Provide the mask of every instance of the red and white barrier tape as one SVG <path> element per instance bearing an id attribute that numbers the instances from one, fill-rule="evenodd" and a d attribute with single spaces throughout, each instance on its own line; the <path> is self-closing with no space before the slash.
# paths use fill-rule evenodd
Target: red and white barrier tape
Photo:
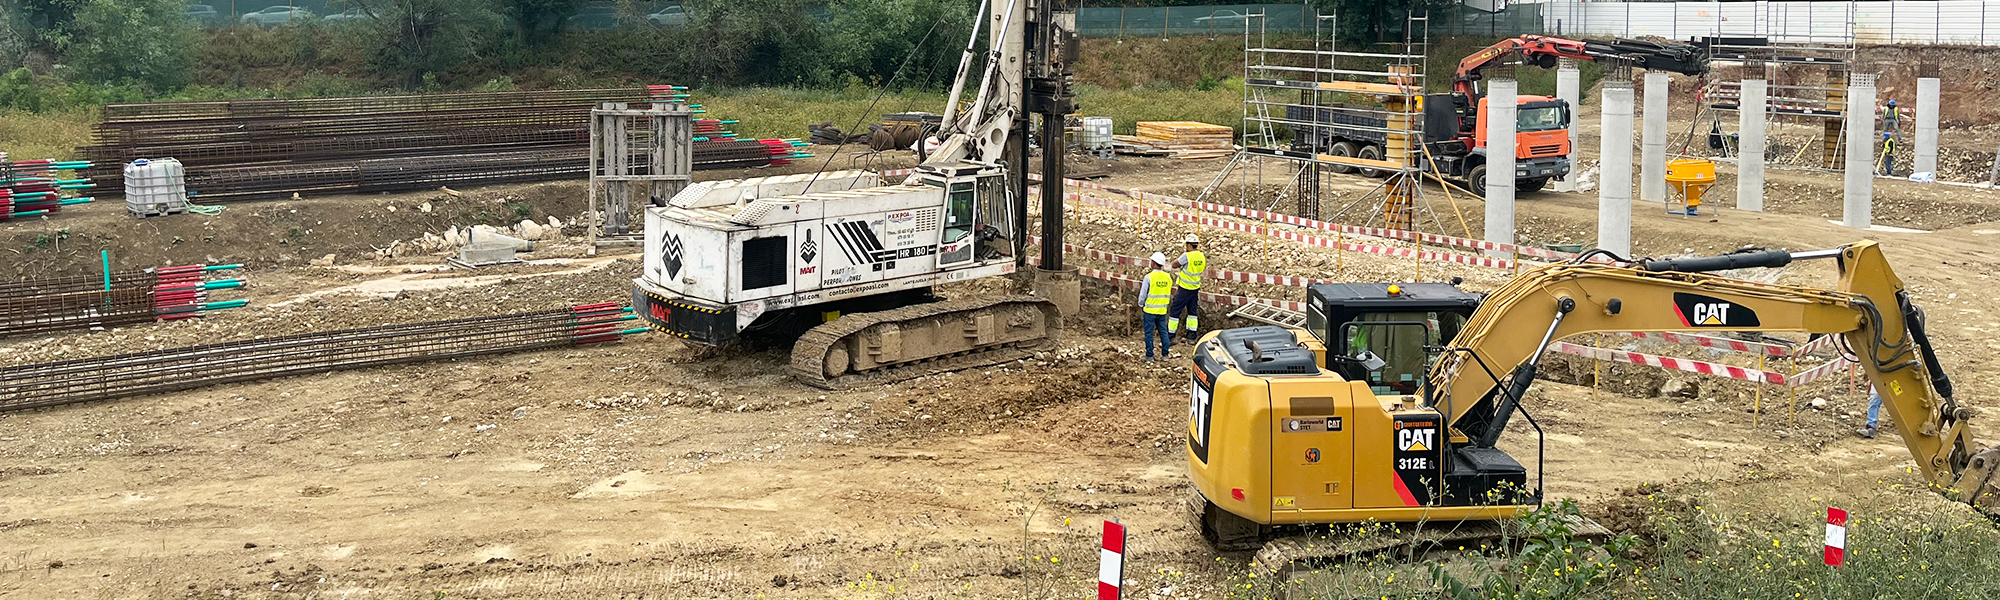
<path id="1" fill-rule="evenodd" d="M 1856 363 L 1844 357 L 1840 357 L 1815 367 L 1804 370 L 1790 378 L 1789 385 L 1797 387 L 1825 377 L 1845 371 L 1847 367 Z"/>
<path id="2" fill-rule="evenodd" d="M 1305 303 L 1298 301 L 1283 301 L 1207 292 L 1200 292 L 1199 297 L 1202 301 L 1229 306 L 1240 306 L 1252 303 L 1258 303 L 1300 312 L 1305 311 Z M 1078 275 L 1107 282 L 1122 289 L 1138 289 L 1144 282 L 1117 273 L 1089 268 L 1078 268 Z M 1028 257 L 1027 263 L 1038 266 L 1040 262 L 1037 257 Z"/>
<path id="3" fill-rule="evenodd" d="M 1622 335 L 1660 340 L 1677 343 L 1689 344 L 1711 348 L 1776 357 L 1790 356 L 1794 351 L 1792 347 L 1774 344 L 1738 340 L 1693 334 L 1668 332 L 1623 332 Z"/>
<path id="4" fill-rule="evenodd" d="M 1292 231 L 1276 229 L 1217 218 L 1200 216 L 1174 211 L 1145 207 L 1072 194 L 1068 197 L 1079 204 L 1090 205 L 1162 219 L 1182 222 L 1318 246 L 1377 255 L 1447 262 L 1512 271 L 1514 263 L 1507 259 L 1464 255 L 1455 253 L 1348 242 Z"/>
<path id="5" fill-rule="evenodd" d="M 1792 387 L 1802 386 L 1832 374 L 1841 372 L 1851 362 L 1843 358 L 1837 358 L 1827 363 L 1790 375 L 1782 373 L 1688 359 L 1659 356 L 1641 353 L 1585 346 L 1563 342 L 1555 342 L 1550 345 L 1550 350 L 1589 358 L 1703 374 L 1738 380 Z"/>
<path id="6" fill-rule="evenodd" d="M 1832 347 L 1835 342 L 1838 335 L 1824 335 L 1816 339 L 1810 341 L 1794 350 L 1795 354 L 1803 356 L 1807 355 L 1822 349 Z"/>
<path id="7" fill-rule="evenodd" d="M 1785 384 L 1787 377 L 1781 373 L 1693 360 L 1577 345 L 1564 342 L 1553 342 L 1549 350 L 1596 359 L 1718 376 L 1733 379 L 1778 385 Z"/>
<path id="8" fill-rule="evenodd" d="M 1550 260 L 1564 260 L 1575 258 L 1576 254 L 1538 248 L 1403 230 L 1346 225 L 1234 206 L 1196 201 L 1162 194 L 1112 187 L 1085 181 L 1065 179 L 1066 186 L 1103 191 L 1140 200 L 1151 200 L 1211 212 L 1349 234 L 1456 246 L 1471 249 L 1497 251 Z M 1039 174 L 1030 174 L 1031 181 L 1041 181 Z"/>
<path id="9" fill-rule="evenodd" d="M 1360 236 L 1449 245 L 1473 249 L 1497 251 L 1550 260 L 1566 260 L 1577 255 L 1551 250 L 1401 230 L 1345 225 L 1213 203 L 1198 202 L 1171 196 L 1107 186 L 1086 181 L 1065 179 L 1066 186 L 1101 191 L 1136 199 L 1158 201 L 1210 212 Z M 1409 257 L 1513 271 L 1517 266 L 1512 260 L 1427 250 L 1417 250 L 1365 244 L 1340 242 L 1306 234 L 1278 230 L 1224 220 L 1097 199 L 1071 193 L 1070 198 L 1081 203 L 1154 217 L 1322 246 L 1388 256 Z M 910 174 L 912 169 L 896 169 L 879 173 L 884 177 Z M 1039 174 L 1030 174 L 1030 180 L 1041 181 Z"/>
<path id="10" fill-rule="evenodd" d="M 1206 274 L 1207 279 L 1292 287 L 1303 287 L 1314 284 L 1325 283 L 1338 283 L 1333 280 L 1237 271 L 1218 268 L 1213 268 Z M 1090 248 L 1080 248 L 1072 244 L 1064 244 L 1065 253 L 1081 254 L 1090 259 L 1106 261 L 1125 266 L 1147 267 L 1150 260 L 1146 258 L 1122 255 Z M 1028 236 L 1028 244 L 1039 244 L 1041 239 L 1039 236 Z"/>

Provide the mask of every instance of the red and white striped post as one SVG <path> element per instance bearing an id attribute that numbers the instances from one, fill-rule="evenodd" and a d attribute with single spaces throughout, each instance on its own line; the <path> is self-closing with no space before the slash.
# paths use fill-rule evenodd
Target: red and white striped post
<path id="1" fill-rule="evenodd" d="M 1125 549 L 1126 527 L 1114 520 L 1104 521 L 1100 560 L 1098 600 L 1117 600 L 1121 599 L 1124 568 L 1123 556 Z"/>
<path id="2" fill-rule="evenodd" d="M 1847 512 L 1841 509 L 1829 507 L 1827 511 L 1827 518 L 1824 561 L 1827 566 L 1832 567 L 1842 566 L 1844 562 L 1844 550 L 1846 534 Z"/>

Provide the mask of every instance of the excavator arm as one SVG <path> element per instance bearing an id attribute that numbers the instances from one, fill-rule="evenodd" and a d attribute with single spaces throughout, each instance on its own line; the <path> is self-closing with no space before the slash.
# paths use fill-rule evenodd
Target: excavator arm
<path id="1" fill-rule="evenodd" d="M 1685 44 L 1651 42 L 1641 40 L 1615 39 L 1607 42 L 1567 39 L 1535 35 L 1526 35 L 1498 42 L 1462 59 L 1454 79 L 1454 90 L 1469 96 L 1475 95 L 1472 84 L 1482 78 L 1481 71 L 1488 66 L 1505 59 L 1509 54 L 1518 54 L 1524 62 L 1547 68 L 1555 67 L 1559 58 L 1594 61 L 1607 60 L 1621 60 L 1640 68 L 1675 72 L 1690 75 L 1699 75 L 1708 71 L 1708 62 L 1698 47 Z"/>
<path id="2" fill-rule="evenodd" d="M 1488 297 L 1429 375 L 1428 402 L 1449 417 L 1454 436 L 1488 448 L 1498 441 L 1550 342 L 1570 336 L 1598 332 L 1715 330 L 1726 331 L 1785 331 L 1842 336 L 1882 397 L 1906 445 L 1929 484 L 1991 514 L 2000 513 L 2000 478 L 1995 477 L 2000 447 L 1973 450 L 1969 422 L 1974 412 L 1955 403 L 1952 384 L 1940 367 L 1923 326 L 1922 310 L 1915 306 L 1875 242 L 1863 241 L 1837 249 L 1812 252 L 1757 251 L 1708 258 L 1656 260 L 1620 265 L 1572 261 L 1521 274 Z M 1840 273 L 1838 290 L 1755 283 L 1709 273 L 1728 269 L 1782 266 L 1798 259 L 1837 259 Z"/>

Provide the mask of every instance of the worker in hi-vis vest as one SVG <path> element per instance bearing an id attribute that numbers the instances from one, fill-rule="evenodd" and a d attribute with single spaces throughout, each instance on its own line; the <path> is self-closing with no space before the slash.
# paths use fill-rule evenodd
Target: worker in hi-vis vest
<path id="1" fill-rule="evenodd" d="M 1200 241 L 1198 235 L 1191 233 L 1185 237 L 1185 252 L 1173 263 L 1175 287 L 1170 304 L 1167 325 L 1171 337 L 1192 340 L 1197 338 L 1199 321 L 1198 310 L 1199 295 L 1207 265 L 1205 256 L 1198 248 Z M 1185 316 L 1185 333 L 1181 334 L 1182 316 Z"/>
<path id="2" fill-rule="evenodd" d="M 1167 271 L 1169 261 L 1163 253 L 1156 252 L 1151 255 L 1151 269 L 1144 277 L 1139 296 L 1139 304 L 1142 310 L 1142 336 L 1145 341 L 1146 360 L 1154 360 L 1154 337 L 1159 339 L 1159 358 L 1166 358 L 1171 341 L 1167 325 L 1167 314 L 1173 286 L 1173 275 Z"/>

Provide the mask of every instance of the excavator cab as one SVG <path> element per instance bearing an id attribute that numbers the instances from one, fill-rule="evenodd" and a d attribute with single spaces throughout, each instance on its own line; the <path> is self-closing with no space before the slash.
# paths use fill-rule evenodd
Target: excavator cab
<path id="1" fill-rule="evenodd" d="M 1479 305 L 1479 296 L 1445 283 L 1380 284 L 1376 283 L 1315 284 L 1308 289 L 1307 328 L 1327 349 L 1322 366 L 1351 381 L 1366 382 L 1376 395 L 1421 395 L 1421 386 L 1443 347 L 1450 342 Z"/>

